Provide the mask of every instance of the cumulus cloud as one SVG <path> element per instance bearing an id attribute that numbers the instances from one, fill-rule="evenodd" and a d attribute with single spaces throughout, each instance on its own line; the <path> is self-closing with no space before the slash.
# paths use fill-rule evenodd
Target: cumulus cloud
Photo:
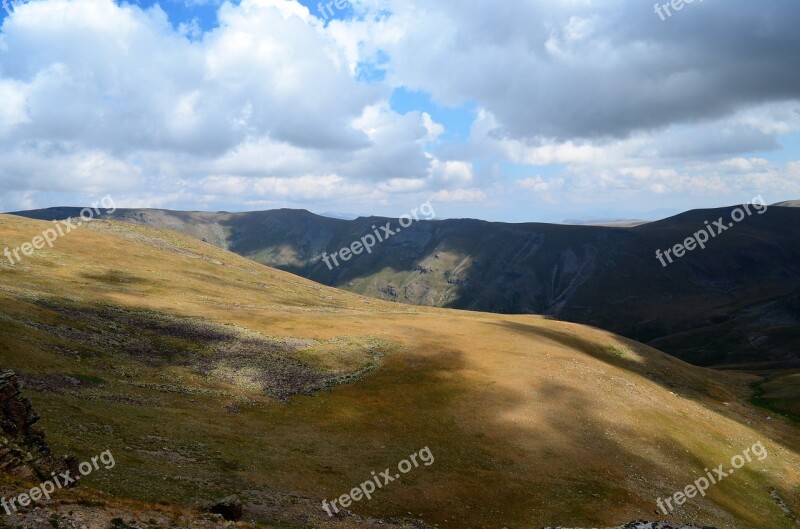
<path id="1" fill-rule="evenodd" d="M 243 0 L 240 5 L 224 4 L 219 9 L 220 26 L 196 39 L 183 27 L 173 28 L 159 5 L 146 9 L 107 0 L 48 0 L 21 5 L 4 21 L 0 35 L 0 180 L 7 189 L 22 188 L 41 192 L 66 187 L 88 193 L 104 185 L 108 190 L 166 185 L 179 194 L 181 188 L 229 195 L 234 191 L 300 199 L 351 192 L 364 182 L 380 183 L 399 179 L 428 178 L 435 158 L 425 148 L 444 131 L 428 114 L 414 111 L 401 116 L 388 108 L 388 87 L 359 82 L 347 67 L 344 52 L 323 25 L 299 3 L 283 0 Z"/>
<path id="2" fill-rule="evenodd" d="M 622 138 L 636 131 L 651 130 L 679 123 L 718 119 L 751 106 L 796 99 L 800 90 L 800 70 L 791 66 L 791 58 L 800 56 L 800 35 L 794 25 L 800 18 L 800 4 L 792 0 L 775 0 L 767 4 L 741 0 L 699 3 L 664 22 L 654 13 L 652 3 L 621 0 L 603 2 L 535 0 L 506 3 L 454 0 L 363 0 L 363 10 L 389 10 L 393 14 L 371 35 L 373 46 L 383 47 L 392 57 L 390 72 L 393 82 L 432 93 L 439 100 L 454 104 L 477 100 L 500 121 L 502 134 L 517 138 L 551 138 L 559 140 L 613 136 Z"/>

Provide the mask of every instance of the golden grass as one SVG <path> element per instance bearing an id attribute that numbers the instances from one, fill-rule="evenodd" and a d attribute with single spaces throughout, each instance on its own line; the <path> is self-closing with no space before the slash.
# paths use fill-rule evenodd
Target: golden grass
<path id="1" fill-rule="evenodd" d="M 99 378 L 103 383 L 71 393 L 30 393 L 56 450 L 90 455 L 110 447 L 118 460 L 114 471 L 92 475 L 89 486 L 122 497 L 187 505 L 227 493 L 282 489 L 331 500 L 427 445 L 436 457 L 435 465 L 414 470 L 353 511 L 378 517 L 417 516 L 440 527 L 464 528 L 613 525 L 639 518 L 654 519 L 655 498 L 668 496 L 760 440 L 771 454 L 711 489 L 707 497 L 686 504 L 670 518 L 727 528 L 794 528 L 769 495 L 776 489 L 795 512 L 800 512 L 800 439 L 796 425 L 780 419 L 766 421 L 764 410 L 749 405 L 751 377 L 693 367 L 650 348 L 596 329 L 529 316 L 508 316 L 404 306 L 360 297 L 262 266 L 187 237 L 140 226 L 98 221 L 57 241 L 55 249 L 37 253 L 16 267 L 0 264 L 0 363 L 24 374 L 66 373 Z M 76 345 L 51 333 L 46 325 L 65 325 L 63 317 L 33 302 L 37 297 L 88 306 L 103 303 L 240 326 L 261 335 L 313 344 L 298 357 L 326 370 L 354 369 L 366 362 L 364 343 L 392 344 L 381 368 L 360 380 L 314 396 L 299 396 L 282 403 L 239 385 L 201 376 L 186 366 L 151 366 L 109 346 L 96 356 L 70 354 Z M 0 247 L 18 245 L 44 230 L 48 223 L 0 215 Z M 168 392 L 166 388 L 195 388 L 193 393 Z M 235 403 L 240 413 L 225 413 Z"/>

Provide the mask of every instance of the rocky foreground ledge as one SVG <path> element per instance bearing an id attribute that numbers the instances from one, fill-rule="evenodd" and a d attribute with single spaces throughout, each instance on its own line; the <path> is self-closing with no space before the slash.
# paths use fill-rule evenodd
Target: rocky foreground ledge
<path id="1" fill-rule="evenodd" d="M 663 521 L 653 522 L 644 521 L 640 520 L 631 522 L 625 525 L 608 528 L 606 529 L 717 529 L 709 526 L 699 526 L 691 524 L 689 525 Z M 580 528 L 547 527 L 546 527 L 541 529 L 582 529 Z"/>
<path id="2" fill-rule="evenodd" d="M 58 460 L 52 456 L 44 437 L 44 432 L 34 426 L 39 420 L 29 400 L 20 394 L 20 385 L 16 375 L 12 371 L 0 370 L 0 472 L 27 479 L 49 479 L 52 473 L 70 470 L 76 471 L 74 467 L 77 463 L 74 458 L 68 457 Z"/>

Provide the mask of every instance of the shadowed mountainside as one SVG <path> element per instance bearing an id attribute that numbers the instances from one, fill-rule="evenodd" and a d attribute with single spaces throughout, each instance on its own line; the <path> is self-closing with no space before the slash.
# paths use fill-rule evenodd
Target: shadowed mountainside
<path id="1" fill-rule="evenodd" d="M 667 250 L 705 227 L 705 222 L 724 217 L 727 225 L 733 208 L 691 211 L 668 219 L 629 228 L 615 227 L 493 223 L 469 219 L 418 222 L 377 246 L 371 254 L 361 254 L 331 270 L 321 259 L 322 252 L 332 253 L 391 221 L 385 218 L 371 217 L 349 221 L 322 217 L 299 209 L 243 213 L 210 213 L 157 210 L 117 210 L 111 218 L 180 231 L 259 262 L 329 285 L 377 298 L 429 306 L 514 314 L 539 314 L 596 326 L 657 347 L 696 365 L 760 369 L 800 367 L 800 319 L 796 307 L 800 289 L 800 209 L 773 206 L 763 214 L 754 213 L 707 243 L 707 249 L 690 252 L 665 268 L 656 258 L 656 249 Z M 16 214 L 46 220 L 78 216 L 78 208 L 53 208 Z"/>

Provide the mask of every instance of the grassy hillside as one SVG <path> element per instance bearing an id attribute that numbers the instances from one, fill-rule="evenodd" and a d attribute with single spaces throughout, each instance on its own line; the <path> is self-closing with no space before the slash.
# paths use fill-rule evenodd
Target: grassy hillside
<path id="1" fill-rule="evenodd" d="M 82 460 L 109 448 L 116 455 L 116 468 L 88 476 L 85 487 L 134 501 L 165 502 L 186 507 L 236 492 L 244 500 L 247 519 L 282 527 L 324 527 L 321 507 L 312 519 L 292 512 L 338 496 L 427 446 L 436 463 L 415 469 L 351 509 L 363 516 L 417 518 L 442 528 L 517 528 L 547 526 L 611 526 L 634 519 L 657 518 L 655 499 L 668 496 L 760 440 L 770 453 L 679 508 L 670 518 L 734 529 L 788 529 L 796 526 L 771 495 L 780 496 L 794 513 L 800 513 L 800 432 L 797 425 L 749 403 L 757 377 L 697 368 L 648 347 L 593 328 L 531 316 L 510 316 L 400 305 L 339 291 L 266 267 L 184 235 L 129 223 L 97 221 L 59 239 L 53 249 L 40 250 L 16 266 L 0 263 L 0 364 L 21 374 L 56 453 L 75 452 Z M 51 223 L 0 215 L 0 247 L 15 247 L 41 233 Z"/>
<path id="2" fill-rule="evenodd" d="M 538 224 L 506 224 L 470 220 L 420 221 L 339 267 L 328 268 L 320 256 L 348 246 L 391 220 L 373 217 L 348 221 L 321 217 L 305 211 L 283 210 L 246 213 L 195 213 L 154 210 L 117 210 L 113 218 L 180 231 L 259 262 L 329 285 L 377 298 L 423 305 L 502 313 L 527 313 L 551 315 L 563 320 L 593 325 L 651 345 L 696 365 L 750 369 L 800 368 L 800 303 L 786 306 L 787 297 L 800 298 L 800 209 L 772 206 L 763 214 L 754 213 L 709 242 L 705 251 L 694 250 L 664 269 L 654 252 L 671 248 L 719 217 L 729 219 L 733 208 L 691 211 L 669 219 L 632 228 Z M 31 217 L 48 219 L 79 215 L 77 208 L 56 208 L 21 213 Z"/>

